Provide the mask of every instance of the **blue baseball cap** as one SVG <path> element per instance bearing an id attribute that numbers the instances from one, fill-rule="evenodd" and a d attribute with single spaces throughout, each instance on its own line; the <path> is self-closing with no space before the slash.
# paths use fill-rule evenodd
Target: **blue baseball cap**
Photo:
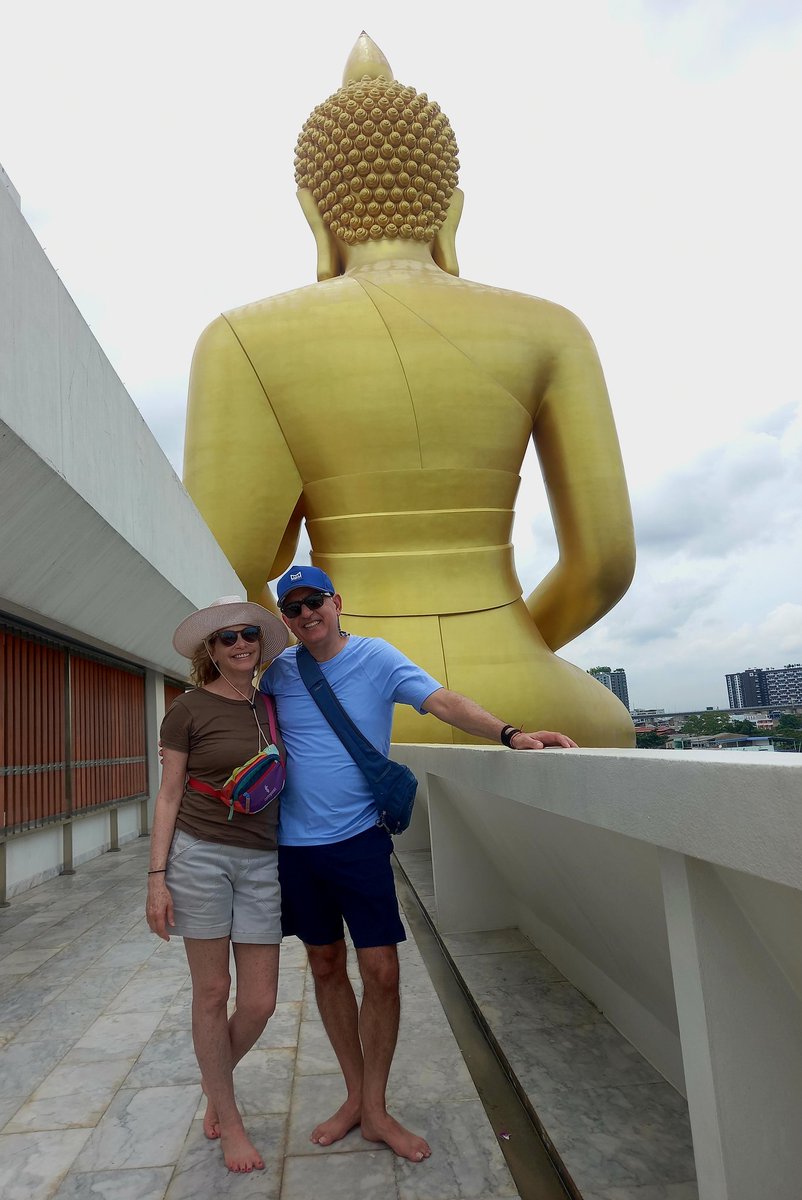
<path id="1" fill-rule="evenodd" d="M 297 588 L 306 587 L 335 595 L 335 588 L 329 576 L 319 568 L 307 565 L 293 565 L 277 582 L 277 597 L 279 606 L 281 605 L 285 596 Z"/>

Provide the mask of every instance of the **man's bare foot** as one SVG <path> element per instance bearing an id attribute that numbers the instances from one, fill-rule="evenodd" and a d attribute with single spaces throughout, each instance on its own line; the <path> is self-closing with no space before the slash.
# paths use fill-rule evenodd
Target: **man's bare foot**
<path id="1" fill-rule="evenodd" d="M 317 1126 L 311 1134 L 310 1139 L 313 1143 L 323 1146 L 327 1146 L 343 1138 L 349 1131 L 360 1123 L 361 1111 L 361 1105 L 359 1101 L 348 1099 L 330 1118 Z"/>
<path id="2" fill-rule="evenodd" d="M 201 1084 L 203 1092 L 207 1100 L 207 1104 L 203 1120 L 203 1128 L 205 1136 L 211 1140 L 217 1140 L 220 1136 L 220 1128 L 218 1115 L 215 1107 L 207 1093 L 205 1085 L 201 1079 Z"/>
<path id="3" fill-rule="evenodd" d="M 367 1140 L 386 1143 L 397 1155 L 412 1162 L 421 1162 L 430 1156 L 431 1150 L 427 1142 L 422 1138 L 403 1127 L 399 1122 L 385 1112 L 374 1119 L 363 1118 L 361 1124 L 362 1136 Z"/>
<path id="4" fill-rule="evenodd" d="M 243 1127 L 236 1130 L 225 1132 L 221 1131 L 220 1138 L 226 1167 L 232 1172 L 239 1172 L 248 1173 L 255 1169 L 260 1170 L 264 1169 L 264 1161 L 259 1153 L 252 1144 Z"/>

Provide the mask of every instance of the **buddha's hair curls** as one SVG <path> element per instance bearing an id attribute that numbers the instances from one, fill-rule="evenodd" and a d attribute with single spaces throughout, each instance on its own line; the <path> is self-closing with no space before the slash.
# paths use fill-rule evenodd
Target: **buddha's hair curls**
<path id="1" fill-rule="evenodd" d="M 310 189 L 324 221 L 336 237 L 351 245 L 385 237 L 431 242 L 443 222 L 458 177 L 457 143 L 446 115 L 424 94 L 382 77 L 375 79 L 367 78 L 349 83 L 316 107 L 304 125 L 296 145 L 295 176 L 298 187 Z"/>

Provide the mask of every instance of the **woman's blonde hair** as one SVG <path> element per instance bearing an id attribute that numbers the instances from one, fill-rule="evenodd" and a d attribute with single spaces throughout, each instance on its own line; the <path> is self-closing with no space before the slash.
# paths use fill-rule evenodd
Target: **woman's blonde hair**
<path id="1" fill-rule="evenodd" d="M 211 656 L 206 643 L 202 641 L 197 645 L 192 658 L 190 668 L 190 679 L 194 686 L 202 687 L 211 682 L 218 676 L 219 672 Z M 208 641 L 213 642 L 214 635 Z"/>

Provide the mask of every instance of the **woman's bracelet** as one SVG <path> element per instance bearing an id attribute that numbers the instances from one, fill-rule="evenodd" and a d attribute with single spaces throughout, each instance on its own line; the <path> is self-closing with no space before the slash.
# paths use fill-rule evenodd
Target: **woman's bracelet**
<path id="1" fill-rule="evenodd" d="M 149 875 L 161 874 L 166 873 L 167 868 L 163 868 L 165 869 L 148 870 L 147 874 Z"/>
<path id="2" fill-rule="evenodd" d="M 499 736 L 502 743 L 508 748 L 512 748 L 512 740 L 515 735 L 522 732 L 520 728 L 509 725 L 505 725 L 501 731 Z"/>

